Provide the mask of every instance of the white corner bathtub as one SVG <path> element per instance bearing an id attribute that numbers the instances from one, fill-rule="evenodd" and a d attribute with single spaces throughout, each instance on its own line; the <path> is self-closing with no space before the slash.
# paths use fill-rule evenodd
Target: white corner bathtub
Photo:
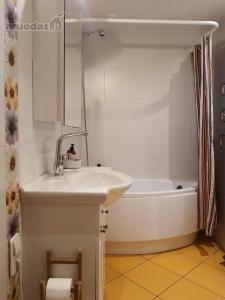
<path id="1" fill-rule="evenodd" d="M 195 240 L 198 232 L 197 217 L 197 195 L 195 182 L 174 182 L 170 180 L 159 180 L 139 179 L 134 181 L 132 186 L 121 199 L 109 207 L 108 224 L 109 229 L 107 235 L 106 252 L 109 254 L 140 254 L 161 252 L 183 247 L 192 244 Z M 178 184 L 182 186 L 182 189 L 177 189 Z"/>

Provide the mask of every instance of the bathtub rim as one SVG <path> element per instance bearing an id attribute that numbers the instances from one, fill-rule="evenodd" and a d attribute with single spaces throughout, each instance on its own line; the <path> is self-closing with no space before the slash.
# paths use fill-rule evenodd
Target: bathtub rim
<path id="1" fill-rule="evenodd" d="M 164 239 L 154 240 L 148 241 L 150 240 L 134 242 L 118 242 L 106 241 L 106 255 L 140 255 L 155 254 L 162 253 L 179 249 L 192 245 L 196 241 L 198 234 L 199 230 L 183 235 Z"/>
<path id="2" fill-rule="evenodd" d="M 175 196 L 180 195 L 180 196 L 188 194 L 197 194 L 197 188 L 195 187 L 189 187 L 191 188 L 178 189 L 180 190 L 175 189 L 162 191 L 158 191 L 150 192 L 152 191 L 146 192 L 129 192 L 129 189 L 125 194 L 120 197 L 122 198 L 135 198 L 142 197 L 140 198 L 151 197 L 164 197 Z"/>

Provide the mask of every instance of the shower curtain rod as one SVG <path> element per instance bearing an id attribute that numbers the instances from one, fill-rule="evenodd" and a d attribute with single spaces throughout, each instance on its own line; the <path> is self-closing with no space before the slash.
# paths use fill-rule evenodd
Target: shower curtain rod
<path id="1" fill-rule="evenodd" d="M 161 20 L 141 19 L 129 19 L 109 18 L 79 18 L 81 17 L 74 19 L 65 19 L 66 23 L 73 23 L 82 21 L 83 23 L 87 23 L 118 24 L 130 24 L 151 25 L 169 25 L 173 26 L 177 25 L 177 26 L 181 25 L 186 26 L 203 26 L 201 27 L 207 26 L 211 26 L 212 28 L 205 34 L 209 35 L 213 34 L 219 27 L 218 23 L 214 21 L 205 21 L 185 20 Z"/>

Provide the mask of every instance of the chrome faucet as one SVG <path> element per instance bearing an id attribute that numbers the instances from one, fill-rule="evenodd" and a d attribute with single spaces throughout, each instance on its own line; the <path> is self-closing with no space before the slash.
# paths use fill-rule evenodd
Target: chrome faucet
<path id="1" fill-rule="evenodd" d="M 65 134 L 59 137 L 56 144 L 55 165 L 54 163 L 54 174 L 57 175 L 63 175 L 63 158 L 61 149 L 61 145 L 64 139 L 72 137 L 81 136 L 83 136 L 87 137 L 88 133 L 89 132 L 84 131 L 82 132 L 81 132 Z"/>

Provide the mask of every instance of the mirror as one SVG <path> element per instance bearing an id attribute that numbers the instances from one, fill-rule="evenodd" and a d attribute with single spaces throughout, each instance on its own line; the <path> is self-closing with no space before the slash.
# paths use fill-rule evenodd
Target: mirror
<path id="1" fill-rule="evenodd" d="M 71 9 L 73 9 L 73 0 L 65 0 L 65 22 L 64 45 L 65 61 L 64 65 L 65 79 L 64 90 L 65 88 L 64 101 L 64 125 L 71 127 L 77 127 L 81 128 L 82 118 L 82 24 L 79 19 L 71 18 Z"/>

